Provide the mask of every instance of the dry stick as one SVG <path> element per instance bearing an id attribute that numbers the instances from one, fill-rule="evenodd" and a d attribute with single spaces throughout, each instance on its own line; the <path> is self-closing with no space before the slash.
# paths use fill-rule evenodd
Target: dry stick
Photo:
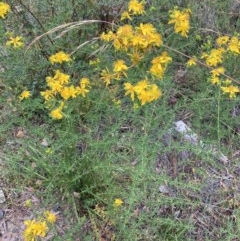
<path id="1" fill-rule="evenodd" d="M 87 44 L 90 43 L 96 42 L 99 38 L 97 37 L 98 38 L 94 38 L 90 40 L 85 42 L 78 46 L 75 50 L 70 53 L 70 57 L 72 55 L 78 50 Z"/>
<path id="2" fill-rule="evenodd" d="M 38 23 L 40 27 L 41 27 L 44 32 L 45 30 L 41 22 L 40 21 L 30 9 L 24 4 L 23 4 L 21 0 L 19 0 L 19 2 L 32 16 Z M 50 37 L 48 35 L 47 37 L 51 43 L 53 46 L 54 44 Z"/>
<path id="3" fill-rule="evenodd" d="M 108 48 L 109 44 L 107 45 L 103 45 L 89 55 L 87 58 L 91 58 L 93 56 L 97 53 L 101 51 L 103 51 Z"/>
<path id="4" fill-rule="evenodd" d="M 57 36 L 56 38 L 60 37 L 66 33 L 67 32 L 75 28 L 85 24 L 94 23 L 107 23 L 112 25 L 112 23 L 110 22 L 99 20 L 82 20 L 84 21 L 80 21 L 68 23 L 60 25 L 42 34 L 37 37 L 30 43 L 26 49 L 26 51 L 35 43 L 41 39 L 42 37 L 47 36 L 58 31 L 58 30 L 65 29 L 62 33 Z"/>
<path id="5" fill-rule="evenodd" d="M 54 38 L 56 39 L 61 37 L 68 32 L 84 24 L 94 23 L 96 22 L 100 22 L 98 21 L 103 22 L 100 20 L 84 20 L 80 22 L 76 22 L 76 25 L 75 22 L 68 27 L 67 26 L 65 30 L 64 30 L 56 37 Z"/>
<path id="6" fill-rule="evenodd" d="M 193 58 L 192 57 L 186 54 L 182 53 L 182 52 L 170 47 L 166 45 L 162 44 L 162 46 L 170 50 L 183 56 L 189 59 Z M 209 69 L 214 70 L 214 68 L 210 66 L 209 66 L 203 62 L 198 60 L 195 60 L 195 62 Z M 223 73 L 221 73 L 221 75 L 229 79 L 238 84 L 240 84 L 240 81 L 237 80 Z"/>
<path id="7" fill-rule="evenodd" d="M 48 35 L 53 33 L 72 24 L 74 23 L 66 23 L 68 24 L 64 24 L 54 28 L 46 32 L 41 35 L 40 35 L 37 37 L 30 43 L 26 49 L 26 51 L 35 43 L 39 40 L 46 35 L 48 36 Z"/>
<path id="8" fill-rule="evenodd" d="M 199 28 L 199 30 L 203 30 L 205 32 L 212 32 L 218 35 L 223 35 L 223 33 L 222 33 L 218 31 L 212 30 L 214 29 L 204 28 Z M 224 32 L 224 35 L 228 35 L 226 34 Z"/>

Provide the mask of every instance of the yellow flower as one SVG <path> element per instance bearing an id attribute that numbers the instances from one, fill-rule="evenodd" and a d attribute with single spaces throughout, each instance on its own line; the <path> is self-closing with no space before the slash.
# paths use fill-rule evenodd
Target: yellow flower
<path id="1" fill-rule="evenodd" d="M 120 72 L 124 74 L 125 75 L 126 75 L 124 71 L 126 71 L 128 68 L 124 61 L 125 60 L 118 60 L 114 62 L 113 65 L 113 72 L 118 73 Z"/>
<path id="2" fill-rule="evenodd" d="M 147 79 L 146 79 L 139 81 L 135 87 L 136 94 L 137 93 L 139 93 L 146 90 L 149 86 L 149 83 Z"/>
<path id="3" fill-rule="evenodd" d="M 117 208 L 123 205 L 123 203 L 122 199 L 118 198 L 117 197 L 114 201 L 113 207 L 114 206 L 116 208 Z"/>
<path id="4" fill-rule="evenodd" d="M 47 86 L 51 88 L 52 93 L 61 92 L 64 86 L 64 85 L 68 84 L 70 79 L 70 75 L 62 73 L 60 70 L 56 70 L 55 73 L 56 74 L 52 77 L 46 77 Z"/>
<path id="5" fill-rule="evenodd" d="M 45 151 L 46 154 L 52 154 L 53 152 L 51 148 L 47 148 Z"/>
<path id="6" fill-rule="evenodd" d="M 172 59 L 165 50 L 161 55 L 154 58 L 151 62 L 153 65 L 156 64 L 169 64 L 172 60 Z"/>
<path id="7" fill-rule="evenodd" d="M 144 4 L 143 2 L 139 2 L 136 0 L 131 0 L 128 5 L 128 10 L 130 13 L 131 11 L 133 15 L 143 15 L 145 13 L 144 8 Z"/>
<path id="8" fill-rule="evenodd" d="M 57 54 L 51 55 L 49 58 L 49 62 L 50 60 L 51 64 L 58 63 L 68 62 L 71 61 L 70 55 L 63 52 L 64 51 L 60 51 L 56 53 Z"/>
<path id="9" fill-rule="evenodd" d="M 90 91 L 86 89 L 86 88 L 82 86 L 78 87 L 80 86 L 76 87 L 76 91 L 78 95 L 83 95 L 81 96 L 86 97 L 86 94 Z"/>
<path id="10" fill-rule="evenodd" d="M 123 46 L 120 40 L 118 39 L 120 38 L 115 38 L 117 39 L 114 39 L 113 45 L 116 50 L 121 50 L 119 49 L 123 48 Z"/>
<path id="11" fill-rule="evenodd" d="M 32 201 L 33 200 L 29 199 L 25 201 L 24 204 L 25 207 L 32 207 Z"/>
<path id="12" fill-rule="evenodd" d="M 62 110 L 64 106 L 64 102 L 61 102 L 59 107 L 51 111 L 50 116 L 54 119 L 62 119 L 63 117 Z"/>
<path id="13" fill-rule="evenodd" d="M 231 85 L 227 87 L 221 87 L 222 91 L 225 93 L 229 94 L 230 99 L 231 98 L 235 98 L 237 93 L 239 93 L 240 91 L 238 87 Z"/>
<path id="14" fill-rule="evenodd" d="M 135 87 L 130 83 L 124 83 L 124 90 L 126 91 L 125 95 L 130 95 L 131 97 L 132 101 L 134 101 Z"/>
<path id="15" fill-rule="evenodd" d="M 229 39 L 229 36 L 221 36 L 217 38 L 216 41 L 217 45 L 220 46 L 221 46 L 227 43 Z"/>
<path id="16" fill-rule="evenodd" d="M 234 53 L 235 54 L 240 54 L 240 42 L 237 37 L 232 37 L 229 42 L 228 46 L 228 50 Z"/>
<path id="17" fill-rule="evenodd" d="M 141 105 L 143 105 L 149 102 L 156 100 L 161 97 L 162 93 L 161 91 L 156 84 L 151 85 L 149 84 L 145 85 L 145 87 L 138 87 L 144 82 L 140 83 L 140 81 L 136 87 L 137 91 L 137 96 L 140 101 L 141 101 Z"/>
<path id="18" fill-rule="evenodd" d="M 116 34 L 118 35 L 116 36 L 122 38 L 125 37 L 129 37 L 133 36 L 133 30 L 131 25 L 127 24 L 124 25 L 119 27 Z"/>
<path id="19" fill-rule="evenodd" d="M 162 36 L 158 33 L 155 33 L 145 36 L 146 41 L 148 45 L 158 46 L 158 48 L 161 44 L 162 46 Z"/>
<path id="20" fill-rule="evenodd" d="M 216 84 L 217 86 L 220 82 L 220 81 L 219 77 L 215 76 L 212 76 L 210 80 L 213 85 L 215 85 Z"/>
<path id="21" fill-rule="evenodd" d="M 141 22 L 139 27 L 136 27 L 136 28 L 141 34 L 145 36 L 146 35 L 148 35 L 156 33 L 156 30 L 154 26 L 150 23 L 144 24 L 142 23 Z"/>
<path id="22" fill-rule="evenodd" d="M 77 93 L 77 91 L 73 85 L 70 86 L 64 87 L 63 87 L 60 92 L 61 97 L 65 100 L 68 100 L 70 97 L 75 98 Z"/>
<path id="23" fill-rule="evenodd" d="M 161 91 L 156 84 L 153 84 L 153 86 L 152 84 L 148 90 L 148 92 L 150 99 L 149 97 L 149 102 L 159 99 L 161 97 L 162 93 Z"/>
<path id="24" fill-rule="evenodd" d="M 141 101 L 141 105 L 145 105 L 148 101 L 149 103 L 150 98 L 151 98 L 148 91 L 144 90 L 140 91 L 142 92 L 138 92 L 137 96 L 140 101 Z"/>
<path id="25" fill-rule="evenodd" d="M 86 97 L 86 94 L 90 91 L 85 88 L 90 87 L 90 82 L 88 78 L 81 78 L 79 82 L 79 85 L 81 86 L 76 87 L 76 93 L 79 95 L 83 95 L 81 96 Z"/>
<path id="26" fill-rule="evenodd" d="M 103 71 L 102 69 L 100 76 L 101 76 L 100 79 L 101 80 L 105 83 L 106 87 L 107 86 L 112 82 L 110 81 L 114 78 L 114 74 L 110 73 L 108 69 L 104 69 Z"/>
<path id="27" fill-rule="evenodd" d="M 196 61 L 196 57 L 194 57 L 190 58 L 187 62 L 187 66 L 189 67 L 197 64 Z"/>
<path id="28" fill-rule="evenodd" d="M 217 66 L 217 65 L 222 63 L 223 61 L 223 55 L 225 52 L 226 51 L 222 48 L 217 48 L 219 49 L 212 49 L 209 55 L 204 55 L 206 58 L 206 64 L 210 66 Z"/>
<path id="29" fill-rule="evenodd" d="M 200 59 L 201 57 L 201 59 L 205 59 L 209 56 L 206 52 L 202 52 Z"/>
<path id="30" fill-rule="evenodd" d="M 63 84 L 68 84 L 70 79 L 70 75 L 62 73 L 60 70 L 56 70 L 53 79 L 59 82 L 60 84 L 65 85 Z"/>
<path id="31" fill-rule="evenodd" d="M 62 82 L 61 84 L 60 82 L 55 80 L 51 78 L 48 78 L 47 81 L 47 85 L 52 89 L 50 90 L 54 93 L 59 92 L 61 92 L 63 88 Z"/>
<path id="32" fill-rule="evenodd" d="M 51 223 L 55 223 L 57 218 L 56 219 L 56 215 L 52 212 L 48 211 L 45 211 L 44 213 L 45 219 L 46 217 L 47 222 Z"/>
<path id="33" fill-rule="evenodd" d="M 30 91 L 24 90 L 19 96 L 20 101 L 23 101 L 21 100 L 26 99 L 30 97 L 31 95 Z"/>
<path id="34" fill-rule="evenodd" d="M 41 92 L 40 91 L 41 96 L 46 100 L 44 101 L 48 101 L 53 97 L 54 93 L 52 90 L 46 90 Z"/>
<path id="35" fill-rule="evenodd" d="M 104 41 L 108 42 L 114 39 L 115 34 L 111 31 L 110 31 L 107 33 L 103 32 L 100 36 L 100 39 Z"/>
<path id="36" fill-rule="evenodd" d="M 132 46 L 139 48 L 139 47 L 142 48 L 146 47 L 148 46 L 148 42 L 146 42 L 146 39 L 141 35 L 143 34 L 136 34 L 131 37 L 131 42 Z"/>
<path id="37" fill-rule="evenodd" d="M 88 78 L 84 77 L 85 78 L 81 78 L 80 83 L 80 84 L 82 88 L 89 87 L 90 86 L 90 82 Z"/>
<path id="38" fill-rule="evenodd" d="M 127 50 L 131 42 L 130 41 L 134 33 L 131 25 L 126 24 L 118 28 L 116 35 L 116 37 L 113 44 L 114 44 L 115 49 L 120 49 Z"/>
<path id="39" fill-rule="evenodd" d="M 150 73 L 154 76 L 160 79 L 162 79 L 166 68 L 160 63 L 156 64 L 153 64 L 150 69 Z"/>
<path id="40" fill-rule="evenodd" d="M 224 74 L 225 70 L 225 68 L 223 67 L 218 67 L 218 68 L 211 70 L 212 76 L 215 76 L 213 77 L 218 76 L 220 76 L 218 75 Z"/>
<path id="41" fill-rule="evenodd" d="M 24 221 L 26 228 L 24 231 L 24 240 L 27 241 L 33 241 L 38 237 L 45 237 L 48 231 L 48 228 L 46 222 L 41 222 L 34 220 L 28 220 Z"/>
<path id="42" fill-rule="evenodd" d="M 10 13 L 10 7 L 7 3 L 1 2 L 0 3 L 0 18 L 5 18 L 5 16 L 9 11 Z"/>
<path id="43" fill-rule="evenodd" d="M 24 44 L 22 40 L 22 37 L 18 36 L 16 37 L 10 37 L 8 41 L 6 42 L 6 46 L 12 46 L 14 48 L 20 48 L 24 46 Z"/>
<path id="44" fill-rule="evenodd" d="M 223 80 L 223 84 L 227 86 L 228 86 L 233 82 L 231 80 L 227 78 L 224 82 Z"/>
<path id="45" fill-rule="evenodd" d="M 176 9 L 170 11 L 170 16 L 171 20 L 167 23 L 170 24 L 174 24 L 174 29 L 176 33 L 180 33 L 183 37 L 187 37 L 188 31 L 189 33 L 190 25 L 189 21 L 191 10 L 189 9 L 185 9 L 182 11 L 178 10 L 178 8 L 174 8 Z"/>
<path id="46" fill-rule="evenodd" d="M 105 84 L 107 87 L 111 82 L 112 79 L 118 79 L 118 74 L 114 73 L 110 73 L 108 69 L 107 68 L 103 70 L 102 71 L 100 75 L 100 77 L 101 75 L 100 80 L 102 80 Z"/>
<path id="47" fill-rule="evenodd" d="M 137 65 L 143 58 L 142 54 L 141 56 L 140 53 L 137 51 L 135 51 L 131 54 L 127 54 L 129 55 L 133 66 Z"/>
<path id="48" fill-rule="evenodd" d="M 124 11 L 121 15 L 121 19 L 120 20 L 122 21 L 126 19 L 132 20 L 132 19 L 128 12 L 126 11 Z"/>

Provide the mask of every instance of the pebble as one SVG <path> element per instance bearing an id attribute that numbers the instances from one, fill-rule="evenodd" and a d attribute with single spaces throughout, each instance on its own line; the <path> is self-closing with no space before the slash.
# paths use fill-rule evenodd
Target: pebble
<path id="1" fill-rule="evenodd" d="M 4 203 L 6 201 L 4 193 L 2 189 L 0 187 L 0 204 Z"/>
<path id="2" fill-rule="evenodd" d="M 5 214 L 5 211 L 0 209 L 0 220 L 4 218 Z"/>
<path id="3" fill-rule="evenodd" d="M 59 204 L 57 203 L 53 205 L 52 210 L 53 212 L 57 212 L 61 211 L 61 208 Z"/>

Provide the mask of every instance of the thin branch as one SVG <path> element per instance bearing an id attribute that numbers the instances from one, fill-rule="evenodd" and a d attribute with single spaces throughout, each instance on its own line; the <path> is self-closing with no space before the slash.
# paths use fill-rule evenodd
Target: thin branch
<path id="1" fill-rule="evenodd" d="M 23 4 L 21 0 L 19 0 L 19 2 L 32 16 L 37 22 L 41 28 L 44 32 L 46 31 L 41 22 L 40 21 L 30 9 L 24 4 Z M 54 44 L 50 37 L 48 35 L 47 37 L 51 43 L 53 46 Z"/>
<path id="2" fill-rule="evenodd" d="M 95 37 L 97 38 L 94 38 L 88 41 L 86 41 L 80 45 L 73 51 L 70 53 L 70 57 L 72 55 L 81 48 L 86 45 L 90 43 L 95 43 L 99 38 L 100 37 Z"/>
<path id="3" fill-rule="evenodd" d="M 80 21 L 68 23 L 60 25 L 42 34 L 37 37 L 30 43 L 26 49 L 26 51 L 34 44 L 42 38 L 42 37 L 50 35 L 62 29 L 66 29 L 61 33 L 55 38 L 60 38 L 62 36 L 67 32 L 73 29 L 85 24 L 96 23 L 100 23 L 104 22 L 112 25 L 112 23 L 106 21 L 96 20 L 82 20 L 84 21 Z"/>
<path id="4" fill-rule="evenodd" d="M 162 44 L 162 46 L 170 50 L 171 51 L 172 51 L 181 55 L 189 59 L 193 58 L 191 57 L 193 56 L 190 56 L 186 54 L 185 54 L 182 52 L 170 47 L 166 45 Z M 211 70 L 214 70 L 214 68 L 208 65 L 203 62 L 196 59 L 195 62 Z M 231 77 L 230 76 L 223 73 L 220 74 L 225 77 L 238 84 L 240 84 L 240 81 L 237 80 Z"/>

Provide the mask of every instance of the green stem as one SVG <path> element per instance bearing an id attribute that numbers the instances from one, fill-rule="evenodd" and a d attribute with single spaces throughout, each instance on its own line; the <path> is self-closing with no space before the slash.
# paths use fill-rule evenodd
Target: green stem
<path id="1" fill-rule="evenodd" d="M 221 140 L 220 135 L 220 112 L 221 96 L 221 90 L 219 85 L 218 91 L 217 106 L 217 127 L 218 143 L 220 149 L 220 138 Z"/>

